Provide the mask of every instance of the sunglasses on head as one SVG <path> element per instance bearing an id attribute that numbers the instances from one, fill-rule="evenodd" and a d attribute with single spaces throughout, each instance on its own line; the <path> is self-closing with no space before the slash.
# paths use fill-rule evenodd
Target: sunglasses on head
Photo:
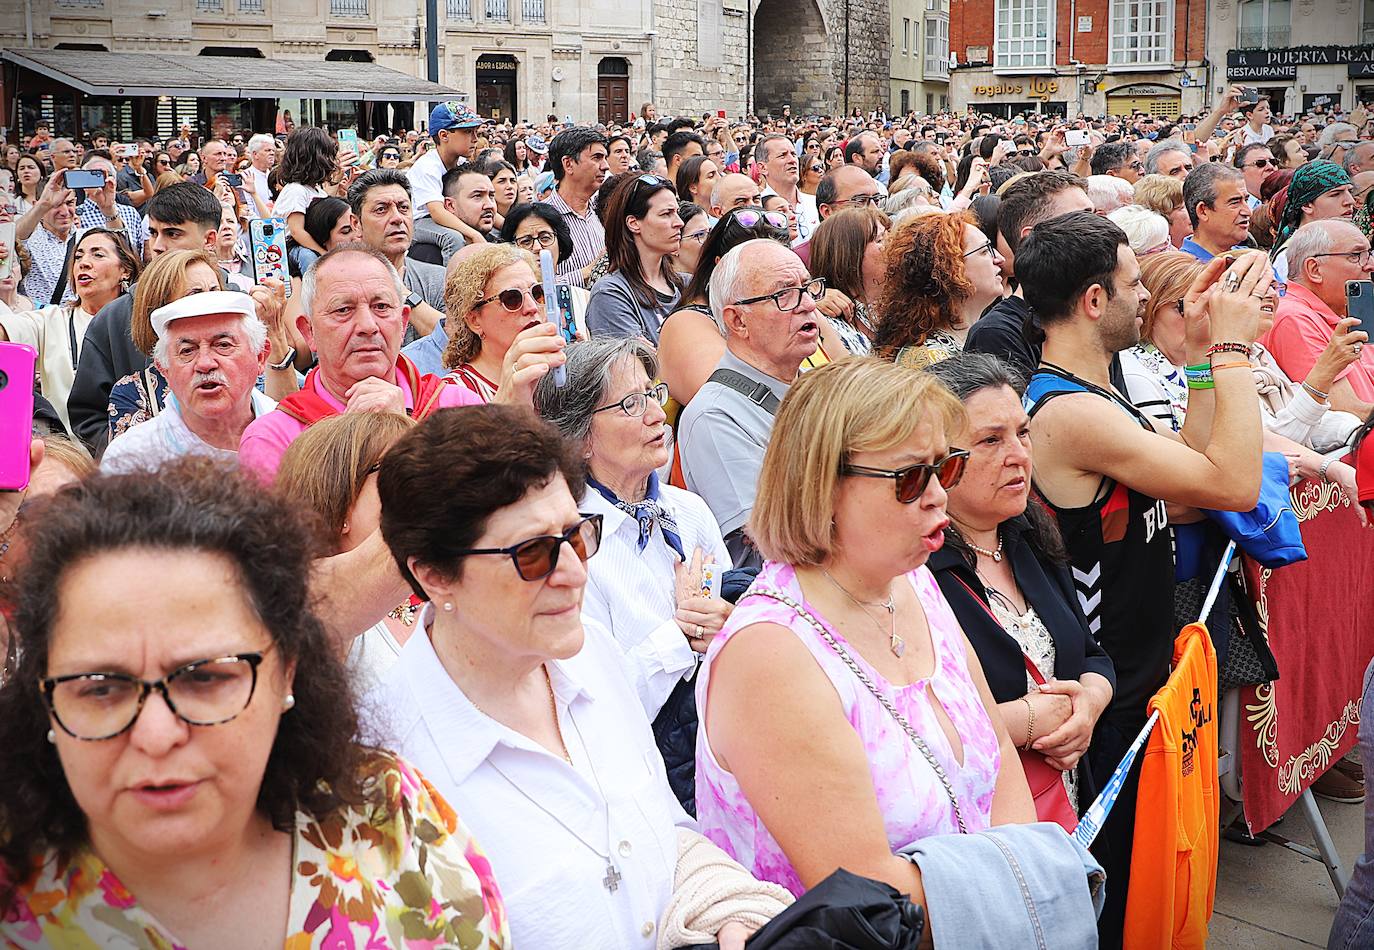
<path id="1" fill-rule="evenodd" d="M 584 562 L 598 551 L 602 530 L 603 515 L 581 513 L 581 519 L 559 535 L 547 535 L 528 539 L 506 548 L 461 549 L 453 552 L 454 556 L 495 555 L 510 556 L 518 574 L 525 581 L 537 581 L 551 575 L 556 569 L 562 548 L 565 543 L 571 546 L 575 554 Z"/>
<path id="2" fill-rule="evenodd" d="M 851 465 L 842 465 L 840 474 L 850 476 L 894 479 L 896 498 L 901 504 L 912 504 L 924 494 L 933 475 L 937 478 L 942 487 L 947 490 L 957 486 L 962 476 L 970 453 L 965 449 L 951 448 L 947 456 L 933 463 L 918 463 L 896 470 L 887 470 Z"/>
<path id="3" fill-rule="evenodd" d="M 502 307 L 509 312 L 518 312 L 522 309 L 526 292 L 532 298 L 537 305 L 542 305 L 545 298 L 544 289 L 542 283 L 535 283 L 526 291 L 519 288 L 507 288 L 492 296 L 478 300 L 472 307 L 475 309 L 493 301 L 499 301 Z"/>

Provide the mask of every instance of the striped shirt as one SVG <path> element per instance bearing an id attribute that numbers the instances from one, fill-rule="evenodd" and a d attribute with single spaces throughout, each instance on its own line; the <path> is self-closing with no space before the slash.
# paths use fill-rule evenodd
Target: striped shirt
<path id="1" fill-rule="evenodd" d="M 563 198 L 556 188 L 545 202 L 553 207 L 561 214 L 571 233 L 573 246 L 572 254 L 560 262 L 555 269 L 557 275 L 568 278 L 567 282 L 578 287 L 584 286 L 579 273 L 599 258 L 605 249 L 605 236 L 604 229 L 594 210 L 593 202 L 589 201 L 586 213 L 581 214 L 572 209 Z"/>

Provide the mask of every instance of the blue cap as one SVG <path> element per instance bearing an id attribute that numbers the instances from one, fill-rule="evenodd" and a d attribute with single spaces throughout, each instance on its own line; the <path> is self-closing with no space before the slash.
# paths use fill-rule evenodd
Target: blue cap
<path id="1" fill-rule="evenodd" d="M 539 154 L 547 154 L 548 150 L 548 146 L 543 137 L 537 134 L 532 134 L 526 140 L 526 145 L 529 150 Z"/>
<path id="2" fill-rule="evenodd" d="M 550 170 L 540 174 L 534 184 L 534 192 L 537 198 L 551 192 L 554 188 L 556 183 L 554 174 Z"/>
<path id="3" fill-rule="evenodd" d="M 429 118 L 428 131 L 432 135 L 444 130 L 459 129 L 470 129 L 480 127 L 485 121 L 462 102 L 448 101 L 437 104 L 432 111 Z"/>

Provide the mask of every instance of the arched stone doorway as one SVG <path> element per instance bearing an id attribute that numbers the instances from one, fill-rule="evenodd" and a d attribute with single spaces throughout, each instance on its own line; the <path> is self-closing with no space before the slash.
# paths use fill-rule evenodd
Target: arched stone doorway
<path id="1" fill-rule="evenodd" d="M 835 83 L 831 68 L 832 57 L 825 23 L 816 0 L 761 0 L 754 15 L 752 34 L 755 114 L 780 115 L 785 105 L 791 105 L 793 116 L 816 112 L 831 112 L 835 96 Z"/>

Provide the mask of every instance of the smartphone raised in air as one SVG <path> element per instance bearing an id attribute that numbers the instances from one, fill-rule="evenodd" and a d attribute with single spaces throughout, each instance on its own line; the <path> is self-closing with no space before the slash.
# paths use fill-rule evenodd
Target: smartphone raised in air
<path id="1" fill-rule="evenodd" d="M 251 220 L 249 226 L 250 250 L 252 259 L 255 283 L 262 284 L 265 278 L 276 277 L 284 283 L 286 297 L 292 296 L 286 245 L 287 229 L 285 219 L 277 217 Z"/>
<path id="2" fill-rule="evenodd" d="M 73 189 L 79 188 L 84 189 L 102 189 L 106 182 L 106 172 L 101 169 L 68 169 L 63 174 L 63 183 L 66 188 Z"/>
<path id="3" fill-rule="evenodd" d="M 28 345 L 10 342 L 0 342 L 0 490 L 11 491 L 23 490 L 28 486 L 30 469 L 30 447 L 34 406 L 34 382 L 37 351 Z"/>

